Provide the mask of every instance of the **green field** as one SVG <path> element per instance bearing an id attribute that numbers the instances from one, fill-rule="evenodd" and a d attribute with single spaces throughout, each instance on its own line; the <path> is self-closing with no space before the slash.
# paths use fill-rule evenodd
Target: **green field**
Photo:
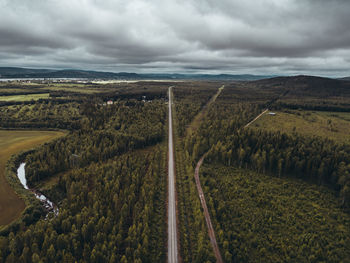
<path id="1" fill-rule="evenodd" d="M 5 175 L 5 171 L 6 163 L 11 156 L 12 155 L 25 150 L 28 150 L 41 144 L 64 135 L 64 132 L 56 131 L 24 131 L 4 130 L 0 130 L 0 226 L 8 224 L 20 216 L 21 213 L 25 207 L 24 201 L 17 196 L 6 180 Z"/>
<path id="2" fill-rule="evenodd" d="M 34 94 L 16 95 L 4 96 L 0 96 L 0 101 L 13 102 L 20 101 L 18 102 L 27 101 L 43 99 L 48 99 L 50 94 L 48 93 L 37 93 L 39 94 Z"/>
<path id="3" fill-rule="evenodd" d="M 334 192 L 324 187 L 311 184 L 298 179 L 290 178 L 278 178 L 247 170 L 219 165 L 205 165 L 201 170 L 201 179 L 217 236 L 221 251 L 227 262 L 231 262 L 230 254 L 235 256 L 238 262 L 349 262 L 341 260 L 350 259 L 350 216 L 339 208 L 339 202 Z"/>
<path id="4" fill-rule="evenodd" d="M 272 116 L 266 113 L 249 127 L 273 131 L 279 131 L 289 133 L 295 132 L 303 135 L 312 136 L 320 136 L 324 138 L 328 138 L 340 143 L 350 143 L 350 138 L 349 134 L 350 128 L 350 113 L 342 112 L 329 112 L 313 111 L 291 110 L 284 111 L 275 111 L 276 115 Z"/>
<path id="5" fill-rule="evenodd" d="M 47 84 L 43 84 L 17 83 L 16 85 L 2 84 L 0 82 L 0 101 L 11 101 L 9 102 L 18 101 L 27 101 L 32 99 L 36 100 L 42 98 L 49 98 L 49 92 L 65 92 L 85 94 L 93 94 L 110 91 L 112 89 L 106 85 L 91 85 L 76 83 L 63 83 Z M 20 93 L 17 96 L 16 93 Z"/>

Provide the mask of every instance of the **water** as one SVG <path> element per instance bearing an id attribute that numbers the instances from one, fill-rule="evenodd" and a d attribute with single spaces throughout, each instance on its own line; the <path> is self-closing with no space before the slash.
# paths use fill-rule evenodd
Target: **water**
<path id="1" fill-rule="evenodd" d="M 25 189 L 29 189 L 27 185 L 27 181 L 25 175 L 25 163 L 21 163 L 17 171 L 17 175 L 21 183 Z"/>
<path id="2" fill-rule="evenodd" d="M 0 78 L 0 82 L 5 82 L 20 81 L 18 82 L 27 81 L 61 81 L 59 80 L 68 81 L 79 81 L 77 80 L 86 81 L 89 79 L 81 78 Z"/>
<path id="3" fill-rule="evenodd" d="M 56 205 L 45 196 L 37 190 L 35 189 L 29 189 L 25 175 L 25 163 L 21 163 L 18 169 L 17 170 L 17 175 L 21 183 L 25 189 L 30 190 L 34 194 L 36 198 L 40 200 L 45 208 L 50 212 L 53 212 L 55 216 L 57 216 L 59 211 Z"/>

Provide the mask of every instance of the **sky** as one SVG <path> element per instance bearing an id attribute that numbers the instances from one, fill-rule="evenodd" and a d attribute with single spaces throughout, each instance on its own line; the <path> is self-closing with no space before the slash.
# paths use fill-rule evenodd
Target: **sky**
<path id="1" fill-rule="evenodd" d="M 305 74 L 335 77 L 350 76 L 350 1 L 345 0 L 191 0 L 6 0 L 0 0 L 0 66 L 62 69 L 68 68 L 117 72 L 158 73 L 209 73 L 288 75 Z"/>

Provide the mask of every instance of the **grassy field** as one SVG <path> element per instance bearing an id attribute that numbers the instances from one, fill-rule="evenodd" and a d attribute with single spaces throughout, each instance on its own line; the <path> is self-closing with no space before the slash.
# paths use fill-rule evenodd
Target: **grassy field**
<path id="1" fill-rule="evenodd" d="M 312 136 L 319 136 L 335 140 L 336 142 L 343 143 L 350 143 L 350 138 L 349 134 L 350 128 L 350 113 L 340 112 L 325 112 L 315 111 L 290 110 L 286 111 L 278 111 L 275 116 L 265 114 L 249 127 L 263 129 L 271 131 L 280 131 L 288 133 L 292 133 L 295 132 L 303 135 Z"/>
<path id="2" fill-rule="evenodd" d="M 5 178 L 5 169 L 7 160 L 13 155 L 21 151 L 28 150 L 43 143 L 64 135 L 64 132 L 56 131 L 22 131 L 4 130 L 0 130 L 0 226 L 8 224 L 17 218 L 18 218 L 25 206 L 24 202 L 16 194 L 7 182 Z"/>
<path id="3" fill-rule="evenodd" d="M 35 97 L 44 98 L 49 98 L 49 92 L 61 91 L 85 94 L 94 94 L 102 92 L 106 92 L 112 89 L 106 85 L 94 85 L 75 83 L 66 83 L 44 84 L 36 84 L 31 86 L 27 83 L 19 83 L 15 85 L 3 84 L 0 83 L 0 101 L 21 101 L 32 100 L 31 95 L 35 101 Z M 19 94 L 28 93 L 33 93 L 26 95 L 17 95 L 14 93 L 21 93 Z M 47 96 L 45 97 L 40 97 L 40 95 Z M 6 95 L 10 93 L 12 95 Z M 31 99 L 26 99 L 28 97 Z"/>
<path id="4" fill-rule="evenodd" d="M 290 178 L 278 178 L 247 170 L 219 165 L 210 165 L 206 164 L 201 169 L 201 180 L 222 254 L 227 260 L 229 253 L 236 256 L 236 262 L 349 262 L 350 254 L 350 216 L 339 208 L 339 203 L 335 193 L 325 187 L 311 184 L 298 179 Z"/>
<path id="5" fill-rule="evenodd" d="M 43 99 L 48 99 L 49 97 L 49 93 L 40 93 L 38 94 L 33 94 L 19 95 L 1 96 L 0 97 L 0 101 L 12 102 L 19 101 L 27 101 Z"/>

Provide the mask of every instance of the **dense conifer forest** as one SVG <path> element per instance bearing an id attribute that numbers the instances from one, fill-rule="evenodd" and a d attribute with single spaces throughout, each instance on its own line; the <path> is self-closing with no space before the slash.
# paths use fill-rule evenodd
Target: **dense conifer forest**
<path id="1" fill-rule="evenodd" d="M 347 262 L 350 250 L 348 236 L 349 232 L 350 170 L 350 145 L 318 136 L 307 136 L 295 132 L 287 134 L 282 132 L 261 130 L 257 127 L 253 129 L 244 126 L 266 108 L 278 109 L 281 105 L 279 101 L 284 99 L 288 92 L 271 93 L 272 88 L 266 87 L 258 90 L 258 99 L 247 94 L 246 98 L 251 98 L 246 101 L 236 99 L 241 93 L 242 86 L 238 84 L 226 87 L 215 103 L 211 105 L 194 135 L 185 137 L 185 153 L 193 158 L 193 166 L 204 154 L 205 158 L 201 176 L 222 255 L 226 262 L 254 262 L 258 261 L 269 262 Z M 341 105 L 337 111 L 345 111 Z"/>
<path id="2" fill-rule="evenodd" d="M 75 97 L 73 102 L 41 101 L 1 107 L 2 116 L 1 123 L 3 127 L 19 128 L 58 128 L 71 130 L 66 136 L 43 145 L 25 155 L 22 161 L 26 162 L 26 175 L 29 185 L 33 187 L 45 180 L 57 182 L 42 190 L 59 206 L 59 213 L 56 217 L 50 213 L 48 219 L 44 219 L 46 213 L 34 211 L 23 219 L 22 223 L 14 225 L 2 233 L 0 240 L 0 262 L 69 262 L 73 261 L 88 262 L 161 262 L 165 260 L 166 251 L 164 245 L 166 238 L 165 226 L 166 208 L 165 196 L 166 190 L 166 168 L 167 149 L 164 142 L 166 132 L 165 125 L 167 121 L 165 101 L 168 99 L 165 92 L 158 90 L 158 99 L 142 101 L 143 97 L 139 94 L 125 98 L 116 99 L 112 105 L 107 105 L 104 96 L 87 96 L 81 103 L 79 97 Z"/>
<path id="3" fill-rule="evenodd" d="M 20 188 L 16 173 L 19 163 L 26 162 L 26 176 L 29 186 L 40 191 L 56 204 L 59 210 L 58 214 L 48 213 L 39 201 L 33 202 L 18 220 L 0 229 L 0 262 L 165 262 L 167 253 L 167 179 L 168 87 L 173 86 L 173 114 L 179 254 L 182 262 L 216 262 L 196 186 L 194 172 L 197 162 L 204 156 L 204 161 L 199 174 L 219 248 L 224 262 L 347 262 L 350 256 L 350 144 L 322 136 L 311 136 L 299 132 L 265 128 L 264 124 L 245 126 L 264 111 L 288 111 L 298 108 L 300 112 L 309 109 L 325 112 L 332 122 L 332 111 L 347 114 L 350 97 L 347 83 L 301 76 L 293 78 L 280 78 L 250 82 L 144 82 L 119 84 L 83 85 L 65 84 L 35 85 L 28 87 L 27 94 L 50 93 L 50 98 L 26 101 L 0 102 L 0 128 L 22 129 L 65 130 L 64 136 L 17 155 L 8 161 L 8 177 Z M 26 90 L 22 85 L 1 85 L 2 95 L 21 96 Z"/>

